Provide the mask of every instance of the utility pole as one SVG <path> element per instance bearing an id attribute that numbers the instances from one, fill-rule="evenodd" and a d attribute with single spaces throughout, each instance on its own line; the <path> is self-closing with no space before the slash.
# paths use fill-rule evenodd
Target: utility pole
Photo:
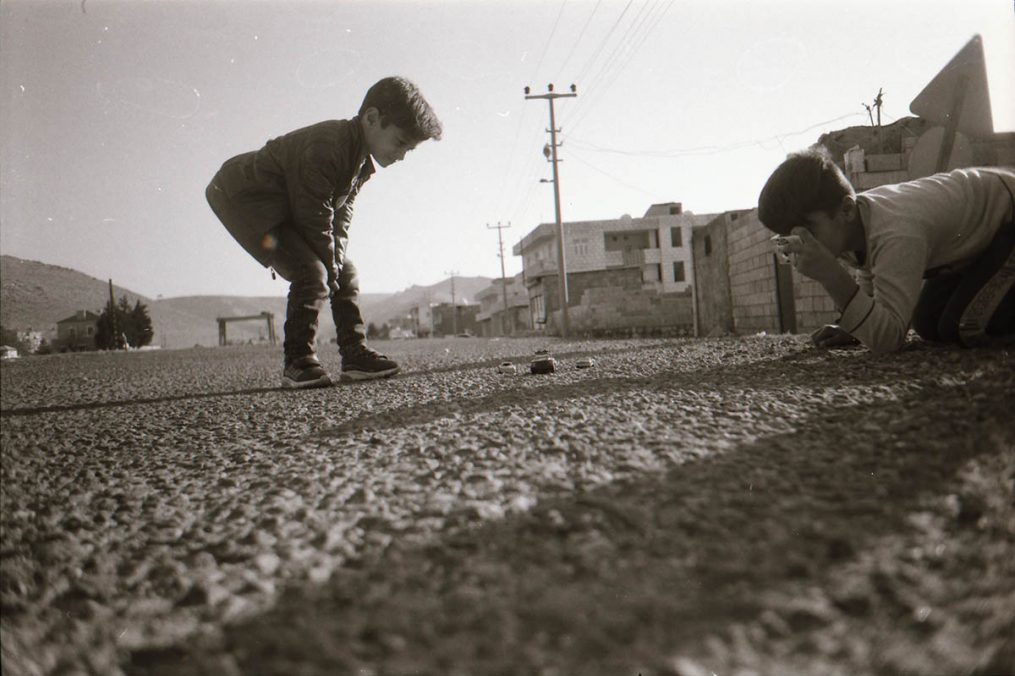
<path id="1" fill-rule="evenodd" d="M 110 307 L 109 316 L 111 336 L 113 343 L 114 349 L 121 349 L 122 347 L 120 334 L 117 319 L 117 306 L 116 306 L 112 279 L 108 279 L 109 293 L 109 299 Z"/>
<path id="2" fill-rule="evenodd" d="M 883 88 L 879 88 L 879 90 L 875 98 L 873 103 L 877 110 L 877 126 L 880 130 L 881 124 L 881 110 L 883 103 Z"/>
<path id="3" fill-rule="evenodd" d="M 455 276 L 460 273 L 457 271 L 446 271 L 444 272 L 450 276 L 451 287 L 452 309 L 453 335 L 457 336 L 457 306 L 455 300 Z"/>
<path id="4" fill-rule="evenodd" d="M 544 149 L 544 154 L 553 166 L 553 177 L 552 182 L 554 186 L 555 213 L 557 236 L 559 292 L 559 298 L 561 309 L 561 336 L 566 339 L 569 335 L 568 293 L 565 260 L 563 228 L 561 215 L 558 162 L 557 149 L 560 145 L 556 140 L 556 135 L 560 130 L 556 128 L 554 105 L 554 100 L 558 98 L 576 97 L 576 86 L 572 83 L 569 93 L 555 93 L 553 84 L 548 84 L 546 94 L 531 95 L 529 86 L 524 87 L 525 99 L 545 99 L 549 102 L 550 127 L 547 131 L 551 134 L 551 142 Z"/>
<path id="5" fill-rule="evenodd" d="M 509 330 L 508 316 L 509 312 L 506 282 L 505 264 L 502 234 L 502 230 L 511 227 L 510 222 L 506 225 L 502 225 L 498 220 L 497 226 L 491 226 L 487 222 L 486 229 L 496 229 L 498 232 L 498 239 L 499 255 L 501 266 L 501 274 L 504 311 L 502 317 L 502 335 L 506 336 L 510 333 Z"/>

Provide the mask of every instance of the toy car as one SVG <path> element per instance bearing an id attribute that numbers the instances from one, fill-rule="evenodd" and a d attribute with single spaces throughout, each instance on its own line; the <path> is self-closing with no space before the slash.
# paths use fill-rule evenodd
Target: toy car
<path id="1" fill-rule="evenodd" d="M 579 359 L 575 364 L 576 368 L 582 369 L 585 368 L 592 368 L 595 364 L 595 360 L 590 357 L 585 357 Z"/>
<path id="2" fill-rule="evenodd" d="M 504 374 L 516 374 L 517 370 L 516 365 L 509 361 L 505 361 L 500 364 L 497 369 L 499 373 Z"/>
<path id="3" fill-rule="evenodd" d="M 531 374 L 546 374 L 555 372 L 557 363 L 553 357 L 542 355 L 533 359 L 530 364 L 530 370 Z"/>
<path id="4" fill-rule="evenodd" d="M 770 238 L 770 240 L 775 248 L 776 254 L 781 262 L 785 264 L 791 262 L 790 255 L 791 251 L 789 249 L 792 247 L 797 247 L 803 242 L 799 236 L 789 235 L 776 235 Z"/>

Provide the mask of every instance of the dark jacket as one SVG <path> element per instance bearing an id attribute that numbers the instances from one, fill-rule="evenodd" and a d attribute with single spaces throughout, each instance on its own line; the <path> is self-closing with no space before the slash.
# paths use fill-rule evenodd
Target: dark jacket
<path id="1" fill-rule="evenodd" d="M 264 265 L 270 265 L 270 253 L 246 242 L 259 243 L 268 231 L 281 225 L 295 227 L 324 264 L 329 273 L 329 283 L 336 280 L 345 258 L 354 199 L 360 188 L 376 170 L 366 150 L 358 116 L 348 120 L 325 121 L 293 131 L 269 141 L 259 150 L 238 155 L 225 162 L 212 182 L 228 199 L 231 210 L 242 212 L 243 244 Z"/>

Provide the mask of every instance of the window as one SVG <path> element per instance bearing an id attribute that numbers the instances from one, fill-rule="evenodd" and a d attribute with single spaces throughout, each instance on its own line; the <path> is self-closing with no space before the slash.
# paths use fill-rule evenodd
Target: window
<path id="1" fill-rule="evenodd" d="M 670 229 L 671 235 L 671 246 L 674 248 L 678 248 L 682 247 L 682 231 L 680 227 L 673 227 Z"/>
<path id="2" fill-rule="evenodd" d="M 90 326 L 88 327 L 87 328 L 87 335 L 89 336 L 93 335 L 94 329 L 94 327 Z"/>
<path id="3" fill-rule="evenodd" d="M 705 235 L 704 242 L 704 250 L 706 256 L 710 255 L 712 250 L 712 245 L 710 235 Z"/>
<path id="4" fill-rule="evenodd" d="M 673 264 L 673 273 L 675 282 L 685 282 L 685 269 L 683 261 L 675 261 Z"/>
<path id="5" fill-rule="evenodd" d="M 543 296 L 539 295 L 532 298 L 530 306 L 531 318 L 534 326 L 546 323 L 546 314 Z"/>

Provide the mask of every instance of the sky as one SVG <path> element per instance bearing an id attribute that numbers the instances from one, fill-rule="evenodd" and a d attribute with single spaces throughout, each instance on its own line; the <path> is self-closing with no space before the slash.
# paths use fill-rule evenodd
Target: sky
<path id="1" fill-rule="evenodd" d="M 0 253 L 73 268 L 153 298 L 192 295 L 284 295 L 287 289 L 234 243 L 205 203 L 204 188 L 223 161 L 286 132 L 326 119 L 347 119 L 355 114 L 369 85 L 394 73 L 414 80 L 444 123 L 444 139 L 423 143 L 400 163 L 378 171 L 357 198 L 349 249 L 365 293 L 389 293 L 459 275 L 500 276 L 496 224 L 502 224 L 507 275 L 522 270 L 510 248 L 538 224 L 555 220 L 551 170 L 541 151 L 550 138 L 547 101 L 524 99 L 524 86 L 542 94 L 550 82 L 561 92 L 575 83 L 578 97 L 556 100 L 562 217 L 566 222 L 640 216 L 652 203 L 678 201 L 695 214 L 753 207 L 766 177 L 787 153 L 811 145 L 822 132 L 870 123 L 865 106 L 884 91 L 883 122 L 909 115 L 909 103 L 975 33 L 983 36 L 997 132 L 1015 130 L 1015 80 L 1015 16 L 1009 0 L 344 0 L 0 0 Z"/>

